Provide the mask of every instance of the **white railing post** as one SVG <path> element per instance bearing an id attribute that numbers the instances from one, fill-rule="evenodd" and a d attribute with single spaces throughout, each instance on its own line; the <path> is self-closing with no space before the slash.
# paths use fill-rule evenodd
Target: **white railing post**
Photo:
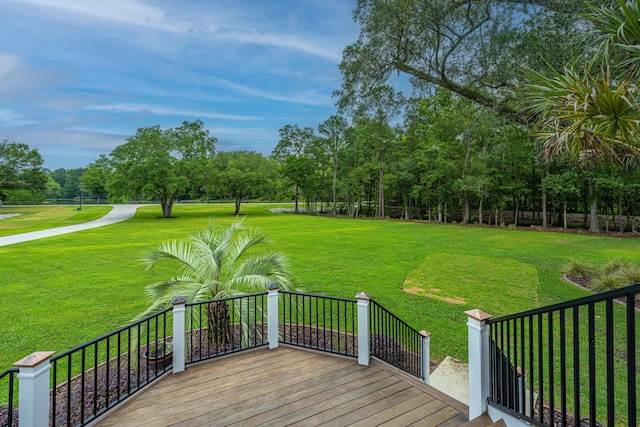
<path id="1" fill-rule="evenodd" d="M 273 349 L 278 348 L 279 342 L 279 335 L 278 294 L 278 289 L 279 287 L 277 283 L 273 283 L 267 286 L 268 294 L 268 302 L 267 323 L 268 335 L 269 349 Z"/>
<path id="2" fill-rule="evenodd" d="M 469 368 L 469 419 L 472 420 L 486 412 L 490 393 L 490 349 L 488 325 L 485 322 L 493 316 L 479 310 L 471 310 L 464 313 L 468 316 L 468 346 Z"/>
<path id="3" fill-rule="evenodd" d="M 430 337 L 431 333 L 423 330 L 418 333 L 421 335 L 421 352 L 422 356 L 421 361 L 421 368 L 423 375 L 423 382 L 428 385 L 430 382 Z"/>
<path id="4" fill-rule="evenodd" d="M 369 365 L 370 358 L 369 339 L 369 319 L 368 312 L 369 300 L 370 298 L 368 294 L 363 292 L 356 293 L 357 305 L 357 314 L 358 324 L 357 328 L 358 344 L 358 364 L 363 365 Z"/>
<path id="5" fill-rule="evenodd" d="M 49 391 L 50 385 L 50 377 L 49 373 L 51 368 L 50 359 L 55 352 L 35 352 L 13 364 L 20 369 L 17 377 L 19 380 L 19 427 L 49 427 L 50 395 Z"/>
<path id="6" fill-rule="evenodd" d="M 185 371 L 185 339 L 186 335 L 185 318 L 186 306 L 187 298 L 180 296 L 172 299 L 171 303 L 173 304 L 173 374 Z"/>

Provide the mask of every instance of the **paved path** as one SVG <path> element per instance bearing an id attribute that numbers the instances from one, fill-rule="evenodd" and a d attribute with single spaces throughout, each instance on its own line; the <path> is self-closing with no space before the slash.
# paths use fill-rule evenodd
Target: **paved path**
<path id="1" fill-rule="evenodd" d="M 96 220 L 84 223 L 67 226 L 36 231 L 0 237 L 0 246 L 4 246 L 55 236 L 103 226 L 127 220 L 134 216 L 137 208 L 145 205 L 112 205 L 113 209 L 104 216 Z"/>

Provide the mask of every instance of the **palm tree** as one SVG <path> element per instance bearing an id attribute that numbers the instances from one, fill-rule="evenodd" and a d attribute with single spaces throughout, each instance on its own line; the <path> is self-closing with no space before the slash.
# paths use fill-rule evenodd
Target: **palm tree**
<path id="1" fill-rule="evenodd" d="M 619 7 L 597 7 L 587 16 L 594 24 L 601 36 L 600 50 L 596 58 L 604 60 L 599 72 L 589 72 L 590 64 L 585 64 L 583 73 L 568 65 L 562 72 L 554 71 L 550 77 L 533 72 L 533 83 L 527 87 L 527 95 L 531 110 L 536 117 L 539 125 L 538 137 L 543 141 L 542 152 L 544 158 L 569 157 L 583 165 L 599 157 L 625 164 L 640 162 L 640 120 L 639 89 L 636 67 L 640 61 L 640 0 L 633 0 L 627 3 L 623 0 L 616 0 Z"/>
<path id="2" fill-rule="evenodd" d="M 634 71 L 630 73 L 617 83 L 609 71 L 602 71 L 597 77 L 586 71 L 579 73 L 568 67 L 562 73 L 558 72 L 549 77 L 536 73 L 536 83 L 529 85 L 528 96 L 531 110 L 538 118 L 539 129 L 537 135 L 542 141 L 542 155 L 548 160 L 557 157 L 568 157 L 582 164 L 588 163 L 596 158 L 603 158 L 626 164 L 640 161 L 640 109 L 638 103 L 639 92 Z"/>
<path id="3" fill-rule="evenodd" d="M 169 279 L 147 285 L 145 291 L 152 304 L 132 321 L 139 320 L 159 312 L 171 306 L 171 300 L 178 296 L 186 296 L 188 302 L 198 302 L 211 301 L 207 306 L 207 324 L 209 345 L 229 343 L 232 338 L 231 318 L 233 312 L 248 312 L 246 307 L 241 307 L 241 300 L 212 301 L 254 292 L 262 292 L 268 284 L 277 283 L 282 290 L 293 290 L 293 283 L 290 266 L 286 257 L 280 252 L 256 252 L 251 249 L 267 243 L 267 237 L 262 230 L 243 228 L 243 220 L 237 220 L 231 225 L 227 227 L 220 225 L 212 217 L 208 228 L 193 232 L 188 241 L 174 240 L 159 244 L 155 249 L 144 256 L 143 262 L 150 271 L 159 263 L 166 261 L 176 266 L 175 275 Z M 187 329 L 192 330 L 194 325 L 198 325 L 198 310 L 193 310 L 191 317 L 187 319 Z M 246 337 L 246 328 L 243 328 L 243 337 Z"/>

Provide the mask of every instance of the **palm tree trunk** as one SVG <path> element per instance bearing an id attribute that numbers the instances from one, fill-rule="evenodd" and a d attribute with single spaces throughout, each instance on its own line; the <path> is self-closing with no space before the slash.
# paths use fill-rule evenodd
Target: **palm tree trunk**
<path id="1" fill-rule="evenodd" d="M 229 309 L 226 302 L 220 301 L 215 301 L 208 304 L 207 309 L 208 342 L 209 346 L 223 345 L 232 342 L 232 333 Z"/>

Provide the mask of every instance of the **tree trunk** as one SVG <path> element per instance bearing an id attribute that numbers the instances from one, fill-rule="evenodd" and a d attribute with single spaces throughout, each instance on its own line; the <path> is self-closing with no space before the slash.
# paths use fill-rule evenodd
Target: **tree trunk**
<path id="1" fill-rule="evenodd" d="M 384 191 L 384 156 L 381 159 L 381 166 L 379 170 L 379 198 L 378 217 L 382 219 L 385 218 L 385 209 L 384 202 L 385 204 Z"/>
<path id="2" fill-rule="evenodd" d="M 483 225 L 483 198 L 480 198 L 479 203 L 479 208 L 478 212 L 479 214 L 479 225 Z"/>
<path id="3" fill-rule="evenodd" d="M 223 301 L 216 301 L 207 305 L 207 324 L 208 344 L 212 347 L 219 345 L 224 345 L 232 342 L 232 332 L 229 309 L 227 303 Z"/>
<path id="4" fill-rule="evenodd" d="M 549 227 L 548 223 L 547 202 L 547 194 L 545 190 L 543 188 L 542 195 L 542 224 L 543 228 L 547 228 Z"/>
<path id="5" fill-rule="evenodd" d="M 566 229 L 568 228 L 567 219 L 567 204 L 566 200 L 564 201 L 563 202 L 563 228 Z"/>
<path id="6" fill-rule="evenodd" d="M 169 201 L 166 201 L 166 199 L 162 201 L 161 200 L 162 213 L 162 217 L 165 218 L 169 218 L 173 215 L 172 214 L 173 199 Z"/>
<path id="7" fill-rule="evenodd" d="M 299 212 L 298 204 L 299 198 L 299 188 L 297 184 L 295 186 L 295 211 L 294 211 L 297 215 Z"/>
<path id="8" fill-rule="evenodd" d="M 590 180 L 589 185 L 589 194 L 592 199 L 590 207 L 590 221 L 589 232 L 598 232 L 597 204 L 597 200 L 594 194 L 593 188 L 593 184 Z"/>
<path id="9" fill-rule="evenodd" d="M 337 194 L 336 190 L 337 182 L 337 171 L 338 167 L 337 160 L 337 156 L 334 156 L 333 163 L 333 182 L 332 186 L 333 206 L 333 216 L 337 216 Z"/>
<path id="10" fill-rule="evenodd" d="M 240 213 L 241 198 L 240 196 L 236 196 L 235 201 L 235 211 L 234 215 L 239 215 Z"/>
<path id="11" fill-rule="evenodd" d="M 461 221 L 465 224 L 468 224 L 470 219 L 470 211 L 469 198 L 467 193 L 465 193 L 464 196 L 464 210 L 463 221 Z"/>
<path id="12" fill-rule="evenodd" d="M 619 225 L 619 229 L 620 233 L 623 233 L 624 231 L 622 217 L 622 192 L 619 192 L 618 203 L 618 211 Z"/>

